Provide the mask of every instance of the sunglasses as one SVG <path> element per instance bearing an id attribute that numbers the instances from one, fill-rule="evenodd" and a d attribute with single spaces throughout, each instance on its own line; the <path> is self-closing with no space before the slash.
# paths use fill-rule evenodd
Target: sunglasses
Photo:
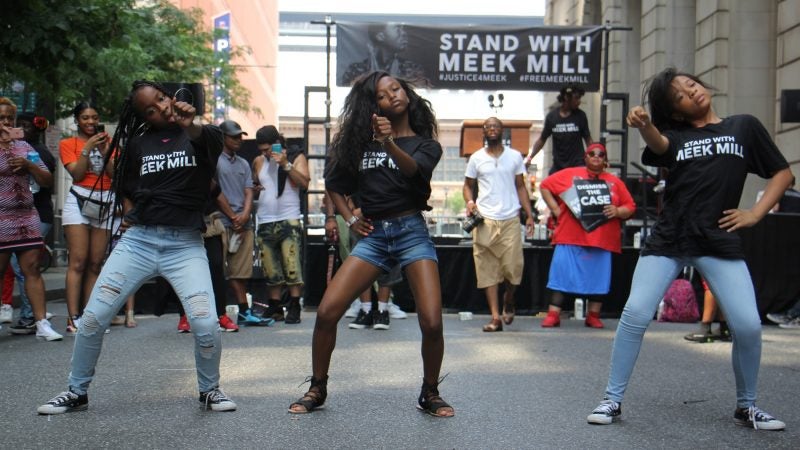
<path id="1" fill-rule="evenodd" d="M 590 152 L 586 152 L 586 155 L 590 157 L 598 157 L 605 158 L 606 156 L 606 152 L 602 151 L 588 151 Z"/>

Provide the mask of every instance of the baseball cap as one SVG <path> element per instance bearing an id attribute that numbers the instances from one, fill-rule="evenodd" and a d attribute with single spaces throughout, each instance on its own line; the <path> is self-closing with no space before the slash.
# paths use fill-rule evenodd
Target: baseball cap
<path id="1" fill-rule="evenodd" d="M 579 86 L 574 84 L 570 84 L 561 88 L 560 93 L 563 96 L 569 94 L 577 93 L 578 95 L 582 96 L 585 94 L 585 90 Z"/>
<path id="2" fill-rule="evenodd" d="M 234 121 L 230 120 L 226 120 L 220 123 L 219 127 L 223 133 L 228 136 L 248 135 L 248 133 L 244 132 L 239 125 L 239 124 Z"/>
<path id="3" fill-rule="evenodd" d="M 279 133 L 275 126 L 271 125 L 261 127 L 256 134 L 256 143 L 261 144 L 274 143 L 279 141 L 280 137 Z"/>

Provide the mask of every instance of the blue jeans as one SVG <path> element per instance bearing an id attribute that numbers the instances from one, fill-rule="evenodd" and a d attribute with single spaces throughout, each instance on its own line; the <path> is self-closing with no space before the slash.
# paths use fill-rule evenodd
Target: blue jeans
<path id="1" fill-rule="evenodd" d="M 95 284 L 81 320 L 75 342 L 68 385 L 72 391 L 79 394 L 86 393 L 94 375 L 94 370 L 101 350 L 104 332 L 129 295 L 133 294 L 146 280 L 161 275 L 172 285 L 187 314 L 195 341 L 195 358 L 199 390 L 203 392 L 218 387 L 221 350 L 221 342 L 207 257 L 200 230 L 181 227 L 153 226 L 133 226 L 125 232 L 106 262 Z"/>
<path id="2" fill-rule="evenodd" d="M 617 402 L 621 402 L 641 347 L 643 336 L 656 311 L 659 303 L 670 284 L 684 266 L 694 266 L 703 276 L 727 320 L 732 337 L 732 361 L 736 385 L 737 407 L 750 407 L 756 402 L 757 382 L 761 353 L 761 324 L 757 308 L 754 290 L 748 269 L 744 261 L 718 258 L 709 256 L 676 258 L 660 256 L 641 256 L 638 261 L 633 277 L 631 291 L 620 319 L 613 345 L 610 373 L 606 393 L 608 398 Z"/>

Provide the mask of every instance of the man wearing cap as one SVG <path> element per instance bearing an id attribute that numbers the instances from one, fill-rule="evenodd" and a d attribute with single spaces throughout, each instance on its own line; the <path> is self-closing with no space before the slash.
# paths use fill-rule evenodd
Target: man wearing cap
<path id="1" fill-rule="evenodd" d="M 273 125 L 260 127 L 256 134 L 256 144 L 261 154 L 253 160 L 252 177 L 257 182 L 256 189 L 260 191 L 256 207 L 257 237 L 269 295 L 268 305 L 254 305 L 259 307 L 256 313 L 277 320 L 285 320 L 286 325 L 300 323 L 301 306 L 300 301 L 303 285 L 301 246 L 303 231 L 300 193 L 308 188 L 310 178 L 307 160 L 301 151 L 287 147 L 285 139 Z M 280 302 L 283 286 L 288 290 L 289 300 L 285 317 Z"/>
<path id="2" fill-rule="evenodd" d="M 543 147 L 549 137 L 553 135 L 552 150 L 552 165 L 548 174 L 552 174 L 567 167 L 580 167 L 584 165 L 584 142 L 586 146 L 592 143 L 587 116 L 579 107 L 585 91 L 576 85 L 567 85 L 562 88 L 557 99 L 560 103 L 560 107 L 553 110 L 547 114 L 541 135 L 530 150 L 524 162 L 527 166 L 532 159 Z"/>
<path id="3" fill-rule="evenodd" d="M 253 183 L 248 162 L 236 154 L 242 144 L 242 136 L 248 134 L 241 130 L 239 124 L 231 120 L 225 120 L 218 126 L 223 134 L 223 150 L 217 162 L 216 176 L 223 195 L 218 197 L 219 210 L 223 213 L 221 219 L 225 227 L 223 242 L 229 284 L 235 294 L 239 307 L 239 324 L 263 325 L 262 320 L 251 314 L 246 296 L 246 282 L 252 277 L 254 237 L 250 218 L 253 198 Z"/>
<path id="4" fill-rule="evenodd" d="M 484 290 L 492 317 L 491 322 L 483 327 L 484 332 L 502 331 L 504 324 L 511 325 L 515 312 L 514 292 L 522 277 L 523 257 L 519 217 L 520 206 L 526 212 L 526 232 L 532 235 L 534 224 L 530 202 L 524 179 L 525 169 L 520 152 L 503 144 L 503 124 L 497 117 L 490 117 L 484 122 L 483 131 L 486 145 L 471 155 L 467 165 L 462 193 L 466 204 L 467 215 L 472 216 L 478 211 L 485 221 L 472 230 L 473 242 L 473 254 L 477 278 L 477 287 Z M 505 284 L 503 315 L 503 320 L 500 319 L 499 300 L 499 283 Z"/>

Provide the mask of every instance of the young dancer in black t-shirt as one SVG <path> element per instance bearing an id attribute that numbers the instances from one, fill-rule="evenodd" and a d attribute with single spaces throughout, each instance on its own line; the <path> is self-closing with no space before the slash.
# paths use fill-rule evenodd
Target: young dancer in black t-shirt
<path id="1" fill-rule="evenodd" d="M 115 210 L 122 206 L 125 214 L 121 226 L 124 233 L 107 260 L 92 291 L 76 336 L 68 384 L 69 389 L 38 408 L 39 414 L 57 414 L 88 408 L 88 391 L 101 350 L 104 331 L 125 300 L 150 278 L 162 276 L 172 285 L 188 315 L 195 341 L 195 358 L 200 400 L 204 407 L 217 411 L 235 411 L 236 405 L 219 388 L 219 369 L 221 353 L 221 341 L 208 262 L 201 233 L 204 228 L 203 213 L 208 197 L 216 162 L 222 150 L 222 136 L 218 127 L 194 124 L 196 110 L 191 104 L 177 101 L 158 83 L 136 81 L 126 102 L 111 147 L 117 150 L 112 188 L 116 193 Z"/>
<path id="2" fill-rule="evenodd" d="M 438 384 L 444 348 L 440 284 L 436 253 L 421 211 L 430 209 L 427 203 L 431 191 L 430 184 L 432 173 L 442 154 L 441 146 L 434 140 L 437 130 L 435 118 L 428 101 L 420 97 L 405 81 L 391 77 L 387 72 L 373 72 L 357 80 L 346 100 L 340 120 L 340 130 L 334 138 L 331 149 L 332 155 L 325 174 L 327 193 L 354 233 L 362 236 L 327 287 L 318 309 L 312 345 L 313 373 L 309 390 L 302 398 L 290 405 L 289 412 L 297 414 L 307 413 L 322 406 L 326 400 L 328 371 L 336 339 L 337 325 L 351 301 L 371 285 L 381 273 L 389 271 L 395 263 L 401 264 L 409 281 L 415 300 L 422 334 L 423 384 L 418 400 L 418 408 L 436 417 L 451 417 L 455 412 L 438 394 Z M 348 206 L 345 196 L 357 193 L 360 197 L 363 217 L 355 216 Z"/>
<path id="3" fill-rule="evenodd" d="M 790 181 L 791 173 L 785 160 L 759 121 L 750 114 L 719 118 L 711 107 L 711 94 L 702 81 L 692 75 L 666 69 L 654 77 L 647 89 L 650 115 L 640 105 L 632 108 L 627 117 L 628 125 L 638 129 L 647 146 L 641 159 L 644 164 L 669 168 L 663 210 L 646 241 L 634 273 L 630 294 L 621 317 L 614 341 L 606 397 L 587 419 L 590 424 L 609 424 L 621 415 L 621 402 L 637 358 L 644 333 L 669 285 L 683 267 L 689 265 L 696 267 L 703 276 L 727 318 L 733 339 L 732 356 L 736 385 L 736 406 L 733 421 L 738 425 L 770 430 L 782 430 L 786 425 L 755 406 L 758 373 L 761 353 L 761 326 L 752 282 L 744 260 L 737 230 L 755 225 L 780 198 Z M 754 173 L 769 180 L 762 198 L 749 210 L 737 209 L 747 173 Z"/>

